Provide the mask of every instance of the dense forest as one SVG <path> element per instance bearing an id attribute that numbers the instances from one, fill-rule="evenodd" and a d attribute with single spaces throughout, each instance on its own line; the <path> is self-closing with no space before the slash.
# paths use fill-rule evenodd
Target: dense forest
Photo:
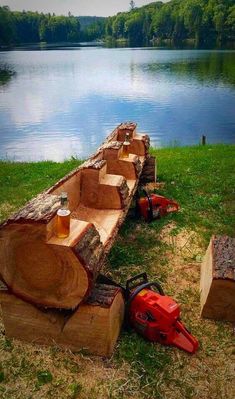
<path id="1" fill-rule="evenodd" d="M 80 24 L 78 18 L 69 15 L 68 17 L 64 16 L 59 16 L 34 12 L 11 12 L 8 7 L 0 7 L 0 44 L 10 45 L 8 44 L 32 43 L 36 43 L 42 41 L 48 42 L 65 41 L 79 41 L 80 37 Z"/>
<path id="2" fill-rule="evenodd" d="M 131 3 L 132 10 L 127 13 L 120 13 L 113 17 L 107 19 L 105 25 L 105 36 L 113 39 L 120 40 L 127 39 L 130 43 L 138 45 L 146 45 L 151 41 L 157 44 L 163 41 L 177 44 L 186 41 L 194 43 L 197 46 L 201 46 L 214 43 L 221 45 L 226 42 L 234 42 L 235 38 L 235 0 L 172 0 L 166 3 L 158 2 L 154 2 L 140 8 L 135 8 L 133 0 Z"/>
<path id="3" fill-rule="evenodd" d="M 133 0 L 130 3 L 130 11 L 121 13 L 109 18 L 85 17 L 74 17 L 69 12 L 67 16 L 59 16 L 34 12 L 13 12 L 7 7 L 0 7 L 0 45 L 7 45 L 25 43 L 48 42 L 76 42 L 98 40 L 103 40 L 113 43 L 126 43 L 139 46 L 144 45 L 166 43 L 176 44 L 189 43 L 198 46 L 232 44 L 235 39 L 235 0 L 172 0 L 166 3 L 160 1 L 154 2 L 137 9 Z"/>

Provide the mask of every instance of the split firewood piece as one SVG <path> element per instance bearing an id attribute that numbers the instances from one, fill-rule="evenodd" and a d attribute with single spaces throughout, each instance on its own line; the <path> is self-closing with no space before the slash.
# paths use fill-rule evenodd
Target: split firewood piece
<path id="1" fill-rule="evenodd" d="M 235 322 L 235 239 L 227 236 L 213 236 L 208 247 L 201 269 L 201 281 L 200 285 L 201 295 L 201 315 L 204 317 L 220 320 Z"/>
<path id="2" fill-rule="evenodd" d="M 85 350 L 94 355 L 106 356 L 110 356 L 112 353 L 121 329 L 124 315 L 124 301 L 120 289 L 112 286 L 100 284 L 95 286 L 86 304 L 82 304 L 74 311 L 70 311 L 51 309 L 42 309 L 24 301 L 5 290 L 0 291 L 0 300 L 6 335 L 9 338 L 14 338 L 31 343 L 57 346 L 74 351 Z"/>

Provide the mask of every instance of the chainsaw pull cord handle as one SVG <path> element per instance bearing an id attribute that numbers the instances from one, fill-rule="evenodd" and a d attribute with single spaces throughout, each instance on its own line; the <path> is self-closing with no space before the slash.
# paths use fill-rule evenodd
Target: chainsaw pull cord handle
<path id="1" fill-rule="evenodd" d="M 164 292 L 161 286 L 158 282 L 148 282 L 143 284 L 142 284 L 133 291 L 130 296 L 126 303 L 125 312 L 125 325 L 128 326 L 128 321 L 129 311 L 131 303 L 136 296 L 144 289 L 149 288 L 152 286 L 156 287 L 158 290 L 160 294 L 160 295 L 165 296 Z"/>
<path id="2" fill-rule="evenodd" d="M 153 206 L 152 199 L 151 197 L 145 189 L 142 190 L 145 196 L 147 197 L 149 205 L 148 219 L 150 220 L 148 220 L 150 223 L 153 219 Z"/>

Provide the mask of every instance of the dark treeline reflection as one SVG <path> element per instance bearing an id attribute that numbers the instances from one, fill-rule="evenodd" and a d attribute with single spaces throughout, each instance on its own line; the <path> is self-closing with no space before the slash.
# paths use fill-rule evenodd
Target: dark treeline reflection
<path id="1" fill-rule="evenodd" d="M 183 78 L 187 77 L 191 79 L 194 78 L 199 81 L 207 84 L 222 83 L 230 85 L 235 85 L 235 53 L 230 52 L 226 53 L 222 52 L 211 52 L 197 58 L 186 59 L 167 63 L 154 63 L 141 66 L 145 71 L 154 74 L 164 74 L 174 79 L 181 76 Z"/>
<path id="2" fill-rule="evenodd" d="M 12 71 L 6 67 L 7 68 L 2 67 L 4 68 L 0 68 L 0 86 L 2 86 L 8 84 L 13 76 L 15 75 L 15 72 Z"/>

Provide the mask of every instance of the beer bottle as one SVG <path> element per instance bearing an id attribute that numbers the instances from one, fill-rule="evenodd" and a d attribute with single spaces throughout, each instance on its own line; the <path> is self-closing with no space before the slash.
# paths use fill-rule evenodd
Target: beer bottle
<path id="1" fill-rule="evenodd" d="M 130 139 L 130 135 L 127 131 L 125 138 L 125 142 L 124 140 L 123 144 L 122 157 L 124 158 L 128 158 L 129 154 Z"/>
<path id="2" fill-rule="evenodd" d="M 60 209 L 57 212 L 57 236 L 60 238 L 65 238 L 69 236 L 70 232 L 70 215 L 71 213 L 68 207 L 68 197 L 66 192 L 62 192 L 60 197 L 61 205 Z"/>

